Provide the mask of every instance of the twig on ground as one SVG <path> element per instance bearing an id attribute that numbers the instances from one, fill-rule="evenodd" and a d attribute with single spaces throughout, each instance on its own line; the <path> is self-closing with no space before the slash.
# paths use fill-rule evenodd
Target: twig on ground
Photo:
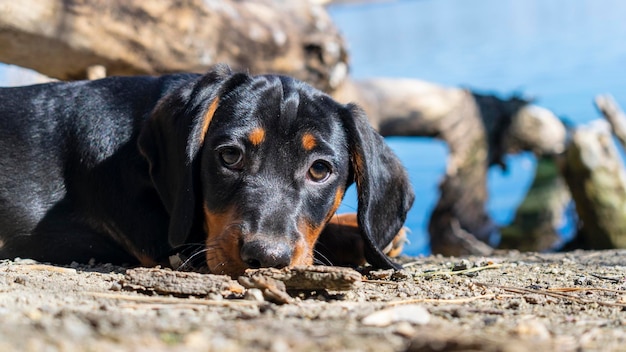
<path id="1" fill-rule="evenodd" d="M 508 292 L 520 294 L 536 294 L 548 296 L 556 298 L 564 299 L 581 304 L 595 304 L 614 307 L 626 307 L 626 303 L 610 302 L 586 299 L 562 293 L 566 288 L 561 288 L 556 291 L 549 289 L 545 290 L 503 286 L 497 285 L 493 285 L 482 283 L 475 283 L 476 285 L 488 288 L 496 288 Z M 581 288 L 581 290 L 567 288 L 571 291 L 590 291 L 592 290 L 603 291 L 608 289 L 592 288 Z"/>
<path id="2" fill-rule="evenodd" d="M 387 302 L 386 305 L 392 306 L 401 305 L 421 303 L 434 303 L 457 304 L 461 304 L 484 299 L 491 299 L 499 297 L 504 297 L 502 295 L 492 294 L 486 294 L 484 295 L 464 298 L 450 299 L 433 299 L 429 298 L 419 299 L 413 299 Z"/>
<path id="3" fill-rule="evenodd" d="M 141 303 L 154 304 L 177 305 L 191 305 L 214 306 L 245 306 L 258 305 L 260 302 L 244 300 L 217 300 L 195 299 L 170 297 L 138 296 L 134 296 L 121 294 L 102 292 L 86 292 L 86 294 L 96 297 L 135 302 Z"/>
<path id="4" fill-rule="evenodd" d="M 398 282 L 382 280 L 375 280 L 363 279 L 362 282 L 367 283 L 378 284 L 385 285 L 389 285 L 398 286 L 399 284 Z"/>
<path id="5" fill-rule="evenodd" d="M 460 275 L 464 274 L 477 272 L 490 269 L 495 269 L 504 266 L 503 264 L 490 264 L 490 265 L 475 267 L 467 269 L 454 271 L 450 270 L 451 271 L 445 271 L 427 272 L 415 274 L 415 276 L 427 277 L 431 276 L 444 275 Z"/>
<path id="6" fill-rule="evenodd" d="M 599 279 L 611 281 L 614 283 L 618 283 L 625 279 L 624 278 L 616 277 L 611 277 L 603 276 L 596 274 L 591 273 L 590 275 Z"/>

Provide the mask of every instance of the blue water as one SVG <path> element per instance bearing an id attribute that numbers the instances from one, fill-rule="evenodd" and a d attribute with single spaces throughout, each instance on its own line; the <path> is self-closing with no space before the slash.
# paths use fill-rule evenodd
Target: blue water
<path id="1" fill-rule="evenodd" d="M 416 78 L 451 86 L 461 86 L 506 97 L 514 93 L 521 93 L 570 122 L 580 124 L 600 117 L 592 103 L 594 96 L 601 93 L 612 93 L 620 105 L 626 109 L 626 0 L 408 0 L 330 6 L 329 11 L 349 44 L 352 76 L 359 78 L 379 76 Z M 446 147 L 441 142 L 418 138 L 388 138 L 389 142 L 408 168 L 418 198 L 406 224 L 412 231 L 411 242 L 404 253 L 414 255 L 429 253 L 426 228 L 430 214 L 438 196 L 437 186 L 445 169 Z M 509 172 L 504 173 L 496 168 L 490 170 L 488 186 L 490 196 L 488 210 L 498 224 L 504 225 L 510 222 L 534 175 L 535 161 L 531 154 L 508 157 Z M 357 207 L 354 192 L 347 195 L 342 211 L 353 211 Z"/>

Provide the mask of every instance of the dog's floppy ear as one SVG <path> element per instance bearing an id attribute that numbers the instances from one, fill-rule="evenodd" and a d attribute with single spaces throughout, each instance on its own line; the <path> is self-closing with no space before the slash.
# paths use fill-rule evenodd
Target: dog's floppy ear
<path id="1" fill-rule="evenodd" d="M 218 108 L 222 85 L 233 74 L 227 65 L 219 65 L 197 80 L 178 89 L 161 99 L 146 121 L 139 135 L 138 145 L 141 152 L 148 162 L 152 181 L 170 217 L 168 236 L 170 244 L 174 247 L 184 244 L 190 234 L 201 230 L 202 224 L 198 222 L 199 207 L 197 203 L 198 177 L 194 176 L 198 168 L 196 157 L 203 143 L 205 135 L 215 112 Z"/>
<path id="2" fill-rule="evenodd" d="M 383 139 L 370 125 L 363 111 L 353 104 L 349 104 L 346 111 L 341 115 L 348 137 L 352 171 L 357 188 L 358 207 L 357 212 L 358 224 L 365 244 L 364 249 L 365 258 L 373 266 L 383 268 L 399 268 L 400 266 L 392 261 L 383 253 L 382 249 L 389 244 L 402 227 L 414 199 L 414 195 L 406 171 L 394 153 L 386 144 Z"/>

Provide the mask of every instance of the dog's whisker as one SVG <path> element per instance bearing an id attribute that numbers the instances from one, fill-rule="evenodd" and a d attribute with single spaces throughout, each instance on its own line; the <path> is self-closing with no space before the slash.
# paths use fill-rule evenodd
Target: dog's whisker
<path id="1" fill-rule="evenodd" d="M 316 258 L 314 258 L 313 263 L 313 265 L 329 265 L 324 262 Z"/>
<path id="2" fill-rule="evenodd" d="M 317 263 L 315 264 L 327 265 L 332 266 L 333 265 L 331 260 L 327 257 L 317 250 L 314 250 L 314 264 L 317 260 Z"/>
<path id="3" fill-rule="evenodd" d="M 185 260 L 176 270 L 181 270 L 187 267 L 187 265 L 188 265 L 200 255 L 205 253 L 209 251 L 209 249 L 207 248 L 205 248 L 194 253 Z M 194 266 L 189 265 L 193 268 L 196 266 Z"/>

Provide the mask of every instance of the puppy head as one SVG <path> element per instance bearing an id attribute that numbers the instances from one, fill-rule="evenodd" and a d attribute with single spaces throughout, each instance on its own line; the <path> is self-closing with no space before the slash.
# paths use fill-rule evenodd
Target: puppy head
<path id="1" fill-rule="evenodd" d="M 210 271 L 235 276 L 250 267 L 281 267 L 313 263 L 313 250 L 319 234 L 338 208 L 346 188 L 356 180 L 359 195 L 358 218 L 366 249 L 366 257 L 371 264 L 386 268 L 396 266 L 379 250 L 388 244 L 401 227 L 412 201 L 412 193 L 404 170 L 378 134 L 372 130 L 362 112 L 353 106 L 340 105 L 323 93 L 303 83 L 284 76 L 234 74 L 221 65 L 191 85 L 183 88 L 162 100 L 144 127 L 139 140 L 140 148 L 149 161 L 151 177 L 170 215 L 169 239 L 172 246 L 178 246 L 201 233 L 206 243 L 206 258 Z"/>

